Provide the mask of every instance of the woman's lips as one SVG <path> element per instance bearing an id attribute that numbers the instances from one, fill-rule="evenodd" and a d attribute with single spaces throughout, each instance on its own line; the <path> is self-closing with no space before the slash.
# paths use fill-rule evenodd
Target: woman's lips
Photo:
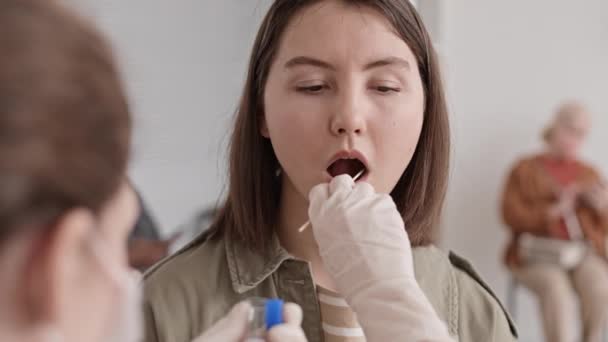
<path id="1" fill-rule="evenodd" d="M 334 155 L 331 159 L 326 169 L 326 174 L 329 181 L 334 177 L 344 174 L 348 174 L 353 178 L 359 175 L 356 181 L 363 181 L 367 180 L 370 173 L 370 171 L 367 160 L 361 152 L 357 150 L 342 150 Z M 364 174 L 360 174 L 362 170 Z"/>

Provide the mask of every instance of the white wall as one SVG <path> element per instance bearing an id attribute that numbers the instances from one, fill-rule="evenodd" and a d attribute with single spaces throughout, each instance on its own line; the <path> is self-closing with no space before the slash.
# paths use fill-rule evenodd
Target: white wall
<path id="1" fill-rule="evenodd" d="M 454 158 L 444 229 L 445 233 L 443 245 L 455 250 L 472 260 L 500 296 L 504 298 L 507 275 L 500 261 L 505 243 L 506 236 L 498 215 L 498 200 L 505 174 L 514 160 L 523 154 L 539 150 L 539 133 L 559 101 L 566 98 L 579 99 L 587 103 L 595 114 L 593 132 L 585 152 L 589 159 L 604 171 L 608 172 L 608 156 L 605 151 L 608 141 L 608 0 L 569 1 L 565 0 L 506 1 L 446 0 L 445 55 L 446 71 L 452 115 Z M 522 330 L 522 341 L 541 341 L 535 303 L 525 292 L 521 290 L 519 320 Z"/>
<path id="2" fill-rule="evenodd" d="M 177 1 L 155 0 L 69 0 L 94 18 L 113 42 L 125 73 L 136 119 L 134 159 L 132 165 L 131 176 L 140 189 L 166 234 L 202 207 L 215 204 L 223 189 L 225 169 L 225 153 L 231 119 L 236 106 L 246 69 L 246 64 L 257 26 L 268 5 L 268 0 L 183 0 Z"/>

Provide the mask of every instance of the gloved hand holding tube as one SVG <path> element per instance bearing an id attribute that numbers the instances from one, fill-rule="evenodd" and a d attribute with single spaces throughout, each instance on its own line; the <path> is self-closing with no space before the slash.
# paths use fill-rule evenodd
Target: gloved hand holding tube
<path id="1" fill-rule="evenodd" d="M 229 313 L 193 342 L 252 342 L 256 341 L 277 342 L 306 342 L 307 340 L 301 327 L 302 317 L 302 310 L 297 304 L 289 303 L 280 306 L 282 313 L 282 317 L 278 318 L 276 312 L 269 315 L 265 312 L 262 312 L 262 323 L 267 325 L 263 335 L 257 334 L 255 328 L 257 321 L 260 317 L 256 317 L 259 313 L 258 308 L 259 298 L 251 301 L 244 301 L 235 305 Z M 277 300 L 272 300 L 273 308 L 277 308 Z"/>

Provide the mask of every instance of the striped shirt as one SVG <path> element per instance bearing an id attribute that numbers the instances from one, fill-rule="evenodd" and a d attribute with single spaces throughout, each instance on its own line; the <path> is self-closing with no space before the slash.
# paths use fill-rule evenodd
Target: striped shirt
<path id="1" fill-rule="evenodd" d="M 363 331 L 357 321 L 355 313 L 351 310 L 347 303 L 339 294 L 324 288 L 317 286 L 317 290 L 321 313 L 322 326 L 326 342 L 365 342 L 366 340 Z"/>

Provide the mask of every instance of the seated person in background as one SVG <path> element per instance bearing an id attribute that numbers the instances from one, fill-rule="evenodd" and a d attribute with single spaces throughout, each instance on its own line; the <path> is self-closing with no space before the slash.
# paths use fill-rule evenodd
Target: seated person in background
<path id="1" fill-rule="evenodd" d="M 0 341 L 57 342 L 139 342 L 141 328 L 138 280 L 128 268 L 126 242 L 137 215 L 137 201 L 125 179 L 130 147 L 131 119 L 125 95 L 108 45 L 95 29 L 52 0 L 0 0 L 0 269 Z M 247 326 L 250 311 L 247 304 L 238 304 L 227 316 L 196 342 L 241 342 Z M 270 331 L 272 341 L 305 341 L 299 323 L 301 316 L 297 306 L 287 304 L 285 315 L 287 322 Z"/>
<path id="2" fill-rule="evenodd" d="M 183 248 L 209 229 L 217 213 L 217 208 L 210 206 L 198 211 L 184 223 L 179 225 L 177 229 L 178 233 L 175 235 L 176 237 L 170 247 L 169 254 L 174 253 Z"/>
<path id="3" fill-rule="evenodd" d="M 169 254 L 170 248 L 174 241 L 179 238 L 180 234 L 177 234 L 169 239 L 161 239 L 160 233 L 156 222 L 142 198 L 140 193 L 132 185 L 131 190 L 138 199 L 138 217 L 134 229 L 129 238 L 128 250 L 129 256 L 129 263 L 132 267 L 143 271 L 165 257 Z"/>
<path id="4" fill-rule="evenodd" d="M 545 131 L 543 137 L 546 143 L 546 151 L 540 154 L 524 158 L 517 163 L 509 175 L 503 195 L 502 208 L 504 219 L 513 234 L 506 255 L 506 262 L 516 279 L 538 296 L 543 320 L 546 341 L 552 342 L 571 341 L 573 325 L 577 311 L 572 305 L 574 301 L 573 294 L 577 294 L 581 303 L 585 342 L 599 342 L 607 316 L 608 306 L 608 267 L 606 263 L 606 239 L 608 227 L 608 197 L 597 172 L 578 158 L 578 153 L 590 127 L 590 117 L 585 107 L 577 103 L 566 103 L 559 108 L 554 119 Z M 589 247 L 583 258 L 571 270 L 557 263 L 524 260 L 521 241 L 526 234 L 563 241 L 584 240 L 588 242 Z"/>

